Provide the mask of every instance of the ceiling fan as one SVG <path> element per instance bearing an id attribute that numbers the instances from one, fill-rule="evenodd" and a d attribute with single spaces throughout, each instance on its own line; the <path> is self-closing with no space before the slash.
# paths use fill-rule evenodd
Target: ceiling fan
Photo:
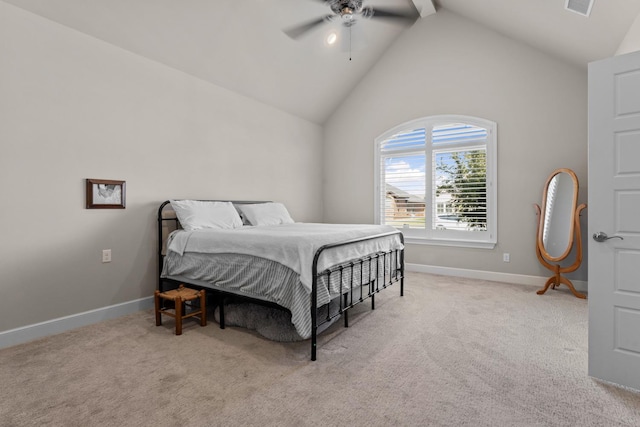
<path id="1" fill-rule="evenodd" d="M 297 39 L 308 32 L 324 23 L 339 20 L 343 26 L 349 28 L 353 26 L 359 18 L 373 19 L 390 19 L 403 21 L 412 21 L 417 18 L 417 14 L 411 13 L 401 10 L 395 10 L 375 8 L 368 6 L 363 6 L 363 0 L 314 0 L 323 2 L 331 9 L 331 13 L 302 24 L 284 30 L 285 34 L 293 39 Z"/>

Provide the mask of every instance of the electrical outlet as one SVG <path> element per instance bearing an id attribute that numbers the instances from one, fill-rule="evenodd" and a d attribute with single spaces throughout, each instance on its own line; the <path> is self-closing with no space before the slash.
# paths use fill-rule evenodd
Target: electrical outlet
<path id="1" fill-rule="evenodd" d="M 508 262 L 506 263 L 510 262 L 510 254 L 508 253 L 503 253 L 503 262 Z"/>
<path id="2" fill-rule="evenodd" d="M 102 251 L 102 261 L 103 263 L 107 263 L 111 262 L 111 249 L 106 249 Z"/>

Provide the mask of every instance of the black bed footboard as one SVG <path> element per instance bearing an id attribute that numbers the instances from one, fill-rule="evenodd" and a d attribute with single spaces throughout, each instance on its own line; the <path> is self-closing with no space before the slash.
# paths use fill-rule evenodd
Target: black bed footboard
<path id="1" fill-rule="evenodd" d="M 311 360 L 316 361 L 317 339 L 318 327 L 340 315 L 344 315 L 344 325 L 348 328 L 348 309 L 371 298 L 371 308 L 375 310 L 375 294 L 396 282 L 400 282 L 400 296 L 404 296 L 404 235 L 399 231 L 391 232 L 322 246 L 316 252 L 313 260 L 312 273 L 311 313 L 312 321 L 311 352 Z M 356 244 L 375 239 L 381 239 L 398 234 L 401 244 L 401 248 L 371 254 L 318 272 L 318 263 L 321 256 L 326 250 Z M 326 314 L 319 318 L 323 314 L 318 312 L 318 286 L 323 282 L 329 286 L 336 281 L 338 282 L 338 292 L 342 297 L 338 298 L 339 304 L 338 310 L 332 313 L 328 304 Z"/>

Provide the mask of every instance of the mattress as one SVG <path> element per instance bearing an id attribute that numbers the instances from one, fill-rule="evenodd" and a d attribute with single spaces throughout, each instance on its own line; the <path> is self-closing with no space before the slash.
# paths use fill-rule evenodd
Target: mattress
<path id="1" fill-rule="evenodd" d="M 331 249 L 324 251 L 318 262 L 318 272 L 344 261 L 360 258 L 368 254 L 403 248 L 400 236 L 393 227 L 384 225 L 295 223 L 257 227 L 246 226 L 239 229 L 204 229 L 191 231 L 177 230 L 170 235 L 168 241 L 168 251 L 182 255 L 186 252 L 205 253 L 231 253 L 251 255 L 266 258 L 280 263 L 288 267 L 300 275 L 302 284 L 310 293 L 312 281 L 311 268 L 316 251 L 326 245 L 388 233 L 397 233 L 382 238 L 369 240 L 355 244 Z"/>

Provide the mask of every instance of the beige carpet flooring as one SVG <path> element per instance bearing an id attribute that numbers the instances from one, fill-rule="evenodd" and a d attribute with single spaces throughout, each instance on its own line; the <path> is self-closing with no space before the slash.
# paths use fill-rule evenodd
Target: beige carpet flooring
<path id="1" fill-rule="evenodd" d="M 363 306 L 352 315 L 350 329 L 335 325 L 321 337 L 317 362 L 309 361 L 309 342 L 277 343 L 238 328 L 219 329 L 214 322 L 202 328 L 194 320 L 186 323 L 183 336 L 175 336 L 171 318 L 158 328 L 149 310 L 0 351 L 0 426 L 451 426 L 640 426 L 640 395 L 587 377 L 587 303 L 560 289 L 539 297 L 532 287 L 413 273 L 409 273 L 404 298 L 396 285 L 378 295 L 374 312 Z"/>

